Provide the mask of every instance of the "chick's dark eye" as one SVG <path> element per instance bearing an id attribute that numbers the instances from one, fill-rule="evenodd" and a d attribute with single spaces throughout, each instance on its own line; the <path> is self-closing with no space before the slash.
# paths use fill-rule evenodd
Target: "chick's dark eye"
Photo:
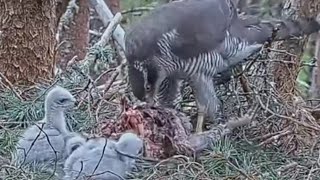
<path id="1" fill-rule="evenodd" d="M 80 147 L 80 145 L 75 145 L 71 148 L 71 152 L 75 151 L 76 149 Z"/>
<path id="2" fill-rule="evenodd" d="M 60 99 L 59 102 L 61 104 L 62 104 L 68 101 L 68 99 L 66 98 L 62 98 L 64 99 Z"/>

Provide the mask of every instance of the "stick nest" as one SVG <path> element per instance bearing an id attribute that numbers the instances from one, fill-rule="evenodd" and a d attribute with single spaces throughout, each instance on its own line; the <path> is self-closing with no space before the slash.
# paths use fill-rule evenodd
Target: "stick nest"
<path id="1" fill-rule="evenodd" d="M 49 81 L 33 87 L 13 87 L 1 84 L 0 92 L 1 104 L 0 108 L 1 118 L 0 124 L 1 142 L 0 155 L 7 158 L 13 147 L 20 131 L 43 117 L 43 101 L 45 92 L 54 84 L 58 84 L 71 90 L 79 102 L 72 115 L 67 118 L 71 119 L 73 130 L 81 132 L 87 132 L 101 136 L 117 138 L 122 133 L 126 131 L 132 131 L 140 135 L 146 142 L 146 156 L 155 159 L 163 159 L 175 154 L 180 154 L 180 156 L 161 161 L 146 177 L 154 177 L 160 179 L 169 173 L 176 174 L 176 178 L 183 179 L 181 174 L 192 177 L 198 177 L 197 172 L 206 177 L 210 178 L 218 176 L 225 177 L 229 176 L 238 177 L 256 177 L 257 173 L 263 180 L 275 173 L 275 178 L 284 176 L 288 179 L 305 179 L 309 177 L 319 177 L 319 171 L 312 170 L 319 167 L 315 165 L 318 158 L 320 127 L 318 119 L 319 110 L 315 107 L 310 107 L 308 103 L 297 96 L 290 94 L 292 101 L 285 100 L 274 84 L 274 60 L 267 57 L 260 57 L 253 63 L 248 63 L 242 77 L 238 77 L 216 88 L 219 96 L 222 100 L 225 113 L 227 119 L 245 116 L 251 107 L 256 105 L 260 107 L 256 112 L 256 116 L 248 126 L 234 130 L 231 139 L 232 144 L 222 144 L 223 137 L 231 132 L 228 125 L 217 125 L 207 132 L 200 134 L 192 134 L 191 129 L 190 119 L 195 113 L 194 101 L 190 87 L 184 88 L 182 105 L 183 112 L 157 107 L 149 107 L 145 105 L 133 106 L 120 96 L 130 97 L 126 72 L 122 67 L 112 64 L 99 72 L 94 72 L 98 77 L 91 76 L 87 70 L 94 66 L 94 61 L 84 65 L 73 64 L 54 81 Z M 200 156 L 201 165 L 194 162 L 184 156 L 189 156 L 211 146 L 212 152 L 208 155 Z M 255 154 L 257 149 L 240 149 L 247 146 L 258 147 L 264 150 L 273 150 L 269 158 L 266 153 Z M 294 164 L 298 162 L 299 166 L 288 166 L 285 171 L 279 170 L 289 164 Z M 235 148 L 239 141 L 245 142 L 245 145 Z M 15 171 L 9 175 L 14 177 Z M 129 102 L 135 102 L 131 98 Z"/>

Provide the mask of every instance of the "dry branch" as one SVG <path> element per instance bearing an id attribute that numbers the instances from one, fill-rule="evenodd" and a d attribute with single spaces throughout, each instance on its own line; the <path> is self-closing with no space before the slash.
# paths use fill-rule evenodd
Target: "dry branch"
<path id="1" fill-rule="evenodd" d="M 108 26 L 102 36 L 100 40 L 94 45 L 92 49 L 96 48 L 97 49 L 105 47 L 108 43 L 112 34 L 116 28 L 117 26 L 120 22 L 122 18 L 121 14 L 119 13 L 117 13 L 110 22 Z M 89 67 L 94 65 L 93 63 L 96 58 L 96 54 L 93 53 L 89 51 L 86 55 L 85 57 L 85 61 L 82 62 L 85 67 L 87 63 L 88 65 L 89 63 Z M 89 73 L 90 75 L 90 72 Z"/>
<path id="2" fill-rule="evenodd" d="M 13 92 L 16 96 L 17 97 L 21 100 L 23 100 L 23 99 L 20 95 L 15 89 L 12 83 L 6 78 L 4 74 L 0 72 L 0 81 L 5 87 Z"/>
<path id="3" fill-rule="evenodd" d="M 109 8 L 103 0 L 91 0 L 90 2 L 95 9 L 99 16 L 103 22 L 104 25 L 107 26 L 112 18 L 114 16 Z M 125 32 L 121 25 L 117 25 L 117 26 L 112 34 L 114 39 L 118 42 L 122 49 L 125 49 L 125 42 L 124 40 Z"/>
<path id="4" fill-rule="evenodd" d="M 111 36 L 116 29 L 118 24 L 121 22 L 122 18 L 122 17 L 121 13 L 117 13 L 110 21 L 110 22 L 107 28 L 103 34 L 100 40 L 100 41 L 97 42 L 96 45 L 100 46 L 104 47 L 103 46 L 107 45 L 108 41 L 109 41 Z"/>

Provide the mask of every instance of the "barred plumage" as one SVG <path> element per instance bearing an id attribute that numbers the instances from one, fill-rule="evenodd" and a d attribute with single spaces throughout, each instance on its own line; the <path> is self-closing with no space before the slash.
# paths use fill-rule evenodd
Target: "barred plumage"
<path id="1" fill-rule="evenodd" d="M 157 102 L 161 105 L 175 109 L 176 109 L 180 110 L 181 108 L 180 103 L 182 99 L 182 95 L 181 94 L 180 89 L 182 85 L 183 81 L 182 79 L 178 79 L 174 76 L 170 76 L 163 81 L 163 83 L 161 83 L 159 92 L 155 97 L 156 102 Z"/>
<path id="2" fill-rule="evenodd" d="M 214 88 L 213 78 L 216 74 L 227 70 L 231 67 L 243 62 L 247 57 L 260 50 L 263 44 L 272 37 L 272 33 L 275 26 L 273 22 L 262 22 L 255 18 L 238 17 L 236 9 L 230 0 L 184 0 L 166 4 L 156 8 L 154 10 L 130 27 L 126 35 L 126 54 L 128 62 L 129 78 L 130 84 L 134 95 L 141 100 L 154 103 L 155 99 L 161 104 L 167 106 L 172 107 L 179 97 L 179 87 L 178 82 L 182 79 L 188 80 L 194 91 L 198 109 L 198 124 L 197 131 L 201 131 L 201 122 L 205 113 L 210 117 L 214 116 L 219 106 L 219 101 L 216 96 Z M 276 37 L 277 40 L 287 38 L 293 35 L 298 35 L 315 32 L 320 29 L 319 23 L 314 19 L 307 19 L 304 23 L 289 21 L 281 24 L 280 28 L 280 32 Z"/>

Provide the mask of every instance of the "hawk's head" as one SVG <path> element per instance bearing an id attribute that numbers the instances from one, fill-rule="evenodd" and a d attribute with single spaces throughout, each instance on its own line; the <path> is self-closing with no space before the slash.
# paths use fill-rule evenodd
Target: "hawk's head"
<path id="1" fill-rule="evenodd" d="M 137 63 L 133 63 L 135 64 L 129 64 L 128 71 L 129 81 L 133 93 L 139 100 L 148 102 L 149 103 L 153 104 L 154 102 L 155 93 L 156 87 L 156 81 L 158 78 L 156 67 L 151 65 L 144 65 Z"/>

